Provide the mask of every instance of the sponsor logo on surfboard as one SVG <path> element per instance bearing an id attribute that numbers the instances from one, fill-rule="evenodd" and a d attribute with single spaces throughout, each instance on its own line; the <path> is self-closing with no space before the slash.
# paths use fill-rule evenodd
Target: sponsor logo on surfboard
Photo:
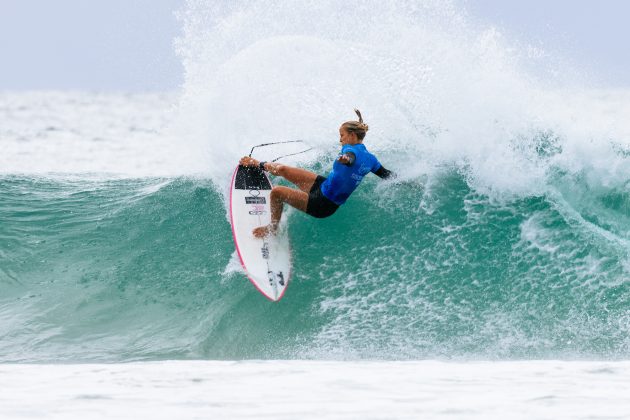
<path id="1" fill-rule="evenodd" d="M 276 281 L 279 285 L 284 286 L 285 284 L 284 275 L 282 271 L 275 273 L 272 271 L 268 271 L 270 285 L 272 285 L 273 286 Z"/>
<path id="2" fill-rule="evenodd" d="M 269 259 L 269 252 L 268 243 L 265 242 L 261 248 L 261 253 L 263 258 L 265 259 Z"/>
<path id="3" fill-rule="evenodd" d="M 266 213 L 265 206 L 263 205 L 253 205 L 253 209 L 249 211 L 249 214 L 252 215 L 261 215 Z"/>
<path id="4" fill-rule="evenodd" d="M 245 199 L 246 204 L 266 204 L 266 198 L 264 197 L 254 197 L 247 196 Z"/>

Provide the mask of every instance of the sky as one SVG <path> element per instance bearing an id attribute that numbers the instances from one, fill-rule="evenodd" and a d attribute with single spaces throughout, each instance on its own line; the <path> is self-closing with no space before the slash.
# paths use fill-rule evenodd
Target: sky
<path id="1" fill-rule="evenodd" d="M 581 69 L 598 85 L 607 87 L 630 88 L 630 26 L 627 22 L 630 17 L 630 1 L 626 0 L 460 0 L 469 13 L 480 21 L 498 28 L 511 39 L 523 40 L 564 58 Z"/>
<path id="2" fill-rule="evenodd" d="M 184 8 L 184 0 L 0 0 L 0 91 L 14 90 L 63 89 L 102 91 L 147 91 L 176 90 L 183 82 L 183 69 L 172 42 L 180 33 L 181 25 L 174 12 Z M 630 57 L 628 45 L 630 26 L 626 22 L 630 14 L 630 0 L 455 0 L 466 9 L 472 19 L 484 25 L 495 26 L 509 38 L 527 42 L 562 56 L 584 70 L 600 87 L 630 88 Z"/>
<path id="3" fill-rule="evenodd" d="M 0 0 L 0 90 L 72 89 L 106 91 L 148 91 L 176 89 L 183 81 L 181 62 L 173 47 L 173 39 L 179 35 L 181 23 L 176 19 L 174 11 L 184 8 L 184 0 Z"/>

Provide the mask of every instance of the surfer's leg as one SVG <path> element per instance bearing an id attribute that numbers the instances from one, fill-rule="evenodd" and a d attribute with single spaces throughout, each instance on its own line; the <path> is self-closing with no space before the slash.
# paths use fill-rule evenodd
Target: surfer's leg
<path id="1" fill-rule="evenodd" d="M 280 164 L 278 166 L 275 174 L 283 177 L 297 186 L 302 192 L 308 193 L 310 190 L 318 175 L 308 170 L 289 166 Z"/>
<path id="2" fill-rule="evenodd" d="M 281 217 L 283 209 L 283 204 L 286 203 L 299 210 L 305 212 L 308 201 L 308 194 L 302 191 L 282 186 L 277 186 L 272 189 L 270 197 L 271 215 L 271 223 L 266 226 L 262 226 L 254 229 L 253 233 L 255 237 L 263 237 L 269 234 L 275 233 Z"/>

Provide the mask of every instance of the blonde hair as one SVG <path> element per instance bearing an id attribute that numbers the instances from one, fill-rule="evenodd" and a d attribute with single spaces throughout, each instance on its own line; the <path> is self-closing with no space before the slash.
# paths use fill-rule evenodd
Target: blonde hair
<path id="1" fill-rule="evenodd" d="M 358 140 L 363 140 L 369 128 L 369 126 L 363 122 L 362 116 L 359 110 L 356 109 L 354 110 L 358 117 L 360 121 L 347 121 L 342 124 L 342 127 L 350 133 L 356 133 Z"/>

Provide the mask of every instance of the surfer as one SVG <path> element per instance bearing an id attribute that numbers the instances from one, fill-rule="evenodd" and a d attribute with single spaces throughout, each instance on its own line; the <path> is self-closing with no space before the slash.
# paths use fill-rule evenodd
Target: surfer
<path id="1" fill-rule="evenodd" d="M 274 186 L 270 194 L 271 221 L 269 225 L 256 228 L 253 232 L 254 236 L 260 238 L 276 232 L 282 213 L 284 203 L 317 218 L 325 218 L 331 216 L 348 198 L 360 183 L 364 176 L 371 172 L 384 179 L 391 177 L 393 173 L 382 166 L 376 157 L 369 152 L 363 144 L 363 140 L 368 130 L 368 125 L 364 123 L 360 111 L 354 110 L 360 120 L 344 122 L 339 128 L 341 151 L 334 163 L 332 170 L 327 177 L 321 176 L 307 170 L 278 163 L 262 162 L 250 157 L 243 157 L 239 163 L 244 166 L 257 166 L 261 169 L 277 176 L 281 176 L 296 185 L 299 189 L 282 186 Z"/>

